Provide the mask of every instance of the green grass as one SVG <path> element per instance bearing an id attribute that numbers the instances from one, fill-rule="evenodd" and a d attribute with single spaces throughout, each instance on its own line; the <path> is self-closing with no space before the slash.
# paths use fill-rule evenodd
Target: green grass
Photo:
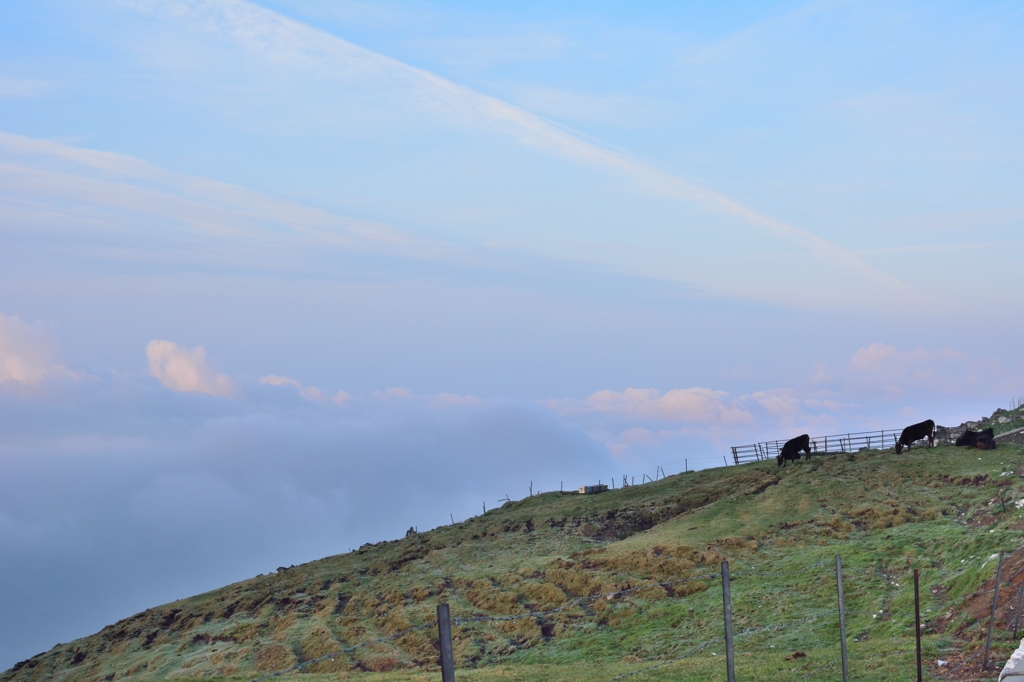
<path id="1" fill-rule="evenodd" d="M 773 461 L 694 472 L 598 495 L 548 493 L 512 503 L 465 522 L 398 541 L 381 543 L 159 607 L 41 655 L 3 680 L 169 679 L 190 676 L 240 681 L 432 621 L 437 602 L 448 601 L 453 617 L 514 617 L 508 621 L 468 621 L 454 627 L 459 680 L 606 680 L 661 664 L 629 680 L 704 680 L 725 678 L 721 589 L 717 577 L 723 557 L 731 563 L 737 675 L 742 680 L 837 679 L 839 650 L 834 555 L 843 555 L 851 676 L 859 680 L 910 679 L 914 666 L 912 570 L 920 570 L 926 676 L 938 675 L 934 660 L 973 654 L 982 644 L 989 602 L 981 588 L 995 573 L 994 552 L 1018 549 L 1024 516 L 1012 502 L 1023 497 L 1021 446 L 1003 445 L 991 453 L 947 447 L 828 456 L 777 467 Z M 437 680 L 433 626 L 308 666 L 305 672 L 276 680 Z M 992 655 L 1000 664 L 1014 647 L 1002 622 Z M 1024 557 L 1014 553 L 1008 562 L 1007 575 L 1024 567 Z M 561 608 L 540 617 L 527 614 Z"/>

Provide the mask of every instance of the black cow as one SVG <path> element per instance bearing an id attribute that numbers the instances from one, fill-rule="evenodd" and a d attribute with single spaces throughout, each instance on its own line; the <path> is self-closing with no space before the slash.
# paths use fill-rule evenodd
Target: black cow
<path id="1" fill-rule="evenodd" d="M 969 447 L 973 447 L 975 442 L 979 436 L 985 435 L 991 437 L 993 436 L 993 430 L 990 428 L 979 432 L 975 432 L 968 429 L 955 441 L 955 446 Z"/>
<path id="2" fill-rule="evenodd" d="M 989 439 L 992 439 L 994 435 L 992 427 L 979 432 L 967 430 L 955 440 L 955 445 L 969 448 L 974 447 L 978 438 L 983 436 Z M 980 448 L 983 449 L 991 449 L 989 448 Z"/>
<path id="3" fill-rule="evenodd" d="M 786 442 L 776 459 L 779 466 L 782 466 L 790 460 L 798 460 L 800 451 L 804 451 L 806 459 L 810 459 L 811 454 L 810 443 L 810 439 L 808 434 L 804 434 Z"/>
<path id="4" fill-rule="evenodd" d="M 994 450 L 996 447 L 996 440 L 991 436 L 983 434 L 979 434 L 973 446 L 975 448 L 979 450 Z"/>
<path id="5" fill-rule="evenodd" d="M 912 443 L 923 438 L 927 437 L 930 448 L 934 442 L 934 431 L 935 425 L 933 420 L 926 420 L 926 421 L 906 427 L 902 432 L 895 448 L 896 453 L 900 454 L 905 445 L 909 451 Z"/>

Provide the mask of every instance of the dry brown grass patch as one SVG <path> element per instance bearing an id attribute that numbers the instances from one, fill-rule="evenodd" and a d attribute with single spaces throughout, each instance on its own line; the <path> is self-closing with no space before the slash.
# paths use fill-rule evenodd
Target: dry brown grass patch
<path id="1" fill-rule="evenodd" d="M 399 661 L 397 657 L 393 655 L 382 656 L 368 657 L 360 661 L 359 666 L 369 672 L 378 672 L 380 673 L 391 672 L 399 667 Z"/>
<path id="2" fill-rule="evenodd" d="M 309 630 L 302 639 L 301 646 L 301 650 L 302 654 L 305 659 L 315 659 L 339 650 L 343 647 L 334 637 L 331 631 L 326 627 L 322 625 L 316 625 Z"/>
<path id="3" fill-rule="evenodd" d="M 528 600 L 537 605 L 538 608 L 545 609 L 555 608 L 566 602 L 568 598 L 564 591 L 554 584 L 553 583 L 528 583 L 524 585 L 523 591 Z"/>
<path id="4" fill-rule="evenodd" d="M 731 536 L 720 539 L 717 543 L 718 546 L 728 550 L 756 550 L 758 547 L 758 543 L 753 540 L 749 540 L 739 537 Z"/>
<path id="5" fill-rule="evenodd" d="M 531 617 L 504 622 L 499 626 L 501 630 L 511 635 L 511 642 L 520 648 L 529 648 L 536 645 L 542 641 L 542 630 L 535 618 Z"/>
<path id="6" fill-rule="evenodd" d="M 255 657 L 257 665 L 257 669 L 264 672 L 272 672 L 291 668 L 297 664 L 298 660 L 291 648 L 283 644 L 275 642 L 259 647 Z"/>
<path id="7" fill-rule="evenodd" d="M 587 573 L 576 568 L 554 568 L 546 571 L 545 576 L 547 581 L 552 583 L 559 587 L 568 594 L 576 596 L 587 596 L 593 591 L 593 585 L 590 577 Z"/>
<path id="8" fill-rule="evenodd" d="M 497 589 L 489 579 L 480 579 L 472 582 L 466 593 L 467 600 L 473 605 L 481 609 L 497 613 L 511 614 L 521 611 L 517 595 Z"/>
<path id="9" fill-rule="evenodd" d="M 407 630 L 414 626 L 407 616 L 404 607 L 398 607 L 390 612 L 382 625 L 383 629 L 389 634 L 393 634 Z"/>
<path id="10" fill-rule="evenodd" d="M 587 560 L 587 567 L 624 572 L 638 572 L 648 577 L 666 580 L 690 575 L 697 563 L 703 561 L 702 553 L 692 547 L 682 545 L 677 547 L 655 546 L 645 550 L 637 550 L 621 554 L 599 555 Z"/>
<path id="11" fill-rule="evenodd" d="M 271 619 L 270 624 L 273 629 L 272 639 L 282 640 L 289 629 L 296 624 L 299 615 L 293 611 L 281 617 Z"/>
<path id="12" fill-rule="evenodd" d="M 228 634 L 233 641 L 237 643 L 243 643 L 255 639 L 258 634 L 260 628 L 260 624 L 256 622 L 247 622 L 235 626 Z"/>
<path id="13" fill-rule="evenodd" d="M 494 577 L 494 582 L 498 585 L 504 587 L 511 587 L 522 583 L 522 579 L 520 576 L 507 572 L 503 572 Z"/>
<path id="14" fill-rule="evenodd" d="M 666 589 L 662 585 L 652 582 L 638 585 L 632 594 L 638 598 L 650 601 L 657 601 L 667 599 L 669 595 Z"/>
<path id="15" fill-rule="evenodd" d="M 413 601 L 417 602 L 421 602 L 427 599 L 433 594 L 433 590 L 429 587 L 423 586 L 417 586 L 410 591 L 410 596 Z"/>
<path id="16" fill-rule="evenodd" d="M 682 583 L 678 583 L 670 586 L 672 593 L 675 597 L 683 597 L 707 590 L 709 586 L 707 582 L 699 580 Z"/>

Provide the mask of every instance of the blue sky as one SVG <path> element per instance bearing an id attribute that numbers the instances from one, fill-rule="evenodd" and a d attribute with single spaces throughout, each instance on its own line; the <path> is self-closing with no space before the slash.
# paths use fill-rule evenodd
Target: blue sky
<path id="1" fill-rule="evenodd" d="M 1024 255 L 1024 7 L 1004 2 L 629 3 L 487 3 L 142 0 L 84 3 L 45 0 L 0 6 L 0 492 L 0 551 L 14 578 L 0 590 L 5 636 L 0 644 L 0 667 L 160 602 L 404 532 L 476 513 L 484 501 L 606 477 L 716 464 L 731 445 L 792 435 L 896 427 L 928 417 L 947 424 L 978 417 L 1024 394 L 1020 264 Z M 379 503 L 388 490 L 401 490 L 401 503 Z"/>

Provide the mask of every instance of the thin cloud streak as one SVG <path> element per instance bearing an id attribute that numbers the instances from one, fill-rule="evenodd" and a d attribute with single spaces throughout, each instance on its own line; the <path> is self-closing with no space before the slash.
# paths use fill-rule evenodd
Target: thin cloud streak
<path id="1" fill-rule="evenodd" d="M 81 175 L 34 168 L 8 163 L 0 164 L 0 175 L 7 193 L 13 189 L 58 191 L 61 195 L 116 207 L 173 217 L 218 229 L 228 225 L 243 223 L 250 227 L 275 222 L 321 242 L 345 245 L 356 239 L 387 246 L 424 251 L 450 250 L 454 247 L 419 239 L 390 225 L 340 216 L 326 211 L 264 194 L 241 186 L 169 170 L 130 156 L 69 146 L 55 142 L 0 132 L 0 149 L 26 157 L 68 162 L 76 166 L 109 174 L 112 179 L 90 178 Z M 156 184 L 160 189 L 128 185 L 117 180 L 142 181 Z"/>
<path id="2" fill-rule="evenodd" d="M 583 140 L 539 117 L 496 98 L 456 84 L 435 74 L 361 47 L 325 32 L 242 0 L 211 2 L 192 0 L 142 0 L 126 3 L 140 10 L 174 21 L 188 20 L 205 30 L 218 29 L 246 48 L 309 66 L 328 66 L 336 78 L 372 78 L 375 83 L 387 78 L 404 84 L 425 101 L 429 108 L 439 109 L 469 124 L 481 125 L 518 139 L 521 144 L 579 162 L 590 164 L 633 178 L 653 192 L 673 198 L 701 203 L 725 214 L 736 216 L 777 236 L 796 242 L 813 253 L 824 263 L 850 271 L 877 285 L 904 290 L 908 288 L 898 278 L 873 268 L 856 256 L 825 240 L 785 222 L 763 214 L 725 195 L 627 156 Z"/>

